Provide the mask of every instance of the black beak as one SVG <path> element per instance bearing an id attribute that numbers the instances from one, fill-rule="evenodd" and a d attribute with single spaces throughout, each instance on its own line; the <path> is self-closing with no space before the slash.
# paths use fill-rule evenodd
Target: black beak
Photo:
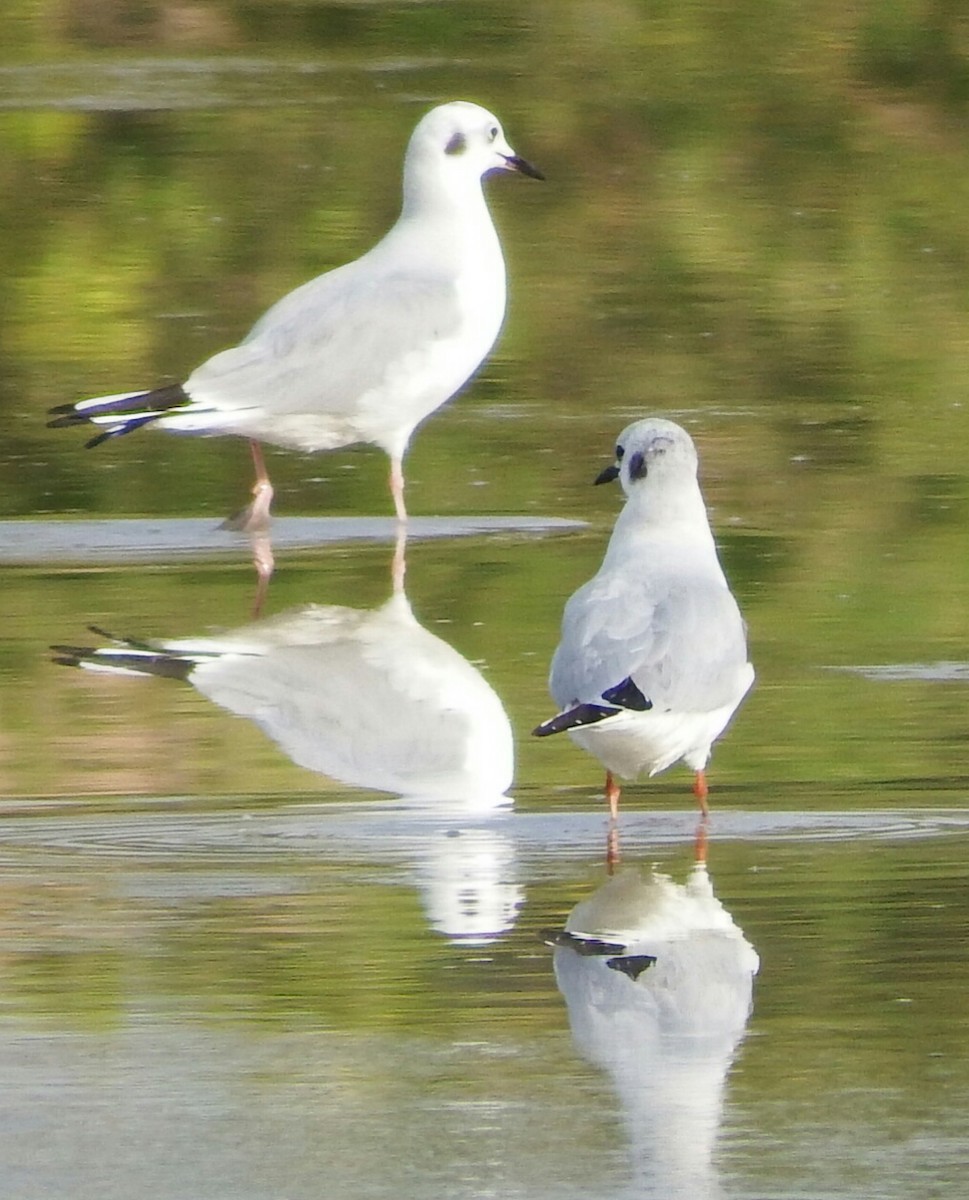
<path id="1" fill-rule="evenodd" d="M 507 156 L 503 156 L 507 169 L 519 172 L 528 177 L 535 179 L 545 181 L 545 176 L 539 169 L 523 158 L 517 155 Z"/>
<path id="2" fill-rule="evenodd" d="M 594 481 L 595 486 L 615 481 L 620 475 L 620 467 L 615 464 L 611 464 L 603 469 Z"/>

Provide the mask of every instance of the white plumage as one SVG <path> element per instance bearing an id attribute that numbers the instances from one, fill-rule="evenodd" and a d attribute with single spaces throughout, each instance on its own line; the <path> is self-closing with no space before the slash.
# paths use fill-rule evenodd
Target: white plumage
<path id="1" fill-rule="evenodd" d="M 409 796 L 450 800 L 479 807 L 491 807 L 510 785 L 513 771 L 513 738 L 509 721 L 499 698 L 480 673 L 455 649 L 419 625 L 402 590 L 375 611 L 336 606 L 306 605 L 216 637 L 145 642 L 120 639 L 105 647 L 54 646 L 60 663 L 102 673 L 163 676 L 186 681 L 215 704 L 257 724 L 296 764 L 349 784 Z"/>
<path id="2" fill-rule="evenodd" d="M 697 454 L 690 436 L 674 422 L 652 417 L 629 426 L 618 438 L 616 464 L 602 472 L 597 483 L 619 478 L 627 495 L 598 574 L 569 598 L 564 611 L 561 640 L 551 665 L 550 691 L 562 712 L 533 731 L 540 737 L 567 730 L 575 742 L 600 759 L 607 768 L 606 793 L 613 817 L 617 814 L 619 789 L 612 775 L 633 778 L 643 772 L 655 774 L 682 760 L 696 772 L 694 791 L 705 813 L 707 789 L 704 771 L 713 741 L 719 736 L 755 679 L 747 657 L 745 626 L 721 568 L 697 478 Z"/>
<path id="3" fill-rule="evenodd" d="M 55 408 L 53 426 L 89 423 L 102 429 L 89 446 L 152 422 L 173 432 L 236 435 L 302 451 L 322 451 L 361 442 L 379 445 L 391 458 L 391 486 L 399 518 L 404 519 L 402 460 L 415 426 L 454 395 L 480 365 L 497 338 L 505 312 L 506 286 L 503 256 L 481 187 L 482 176 L 497 170 L 514 170 L 540 179 L 542 174 L 511 150 L 496 118 L 481 106 L 459 101 L 433 108 L 415 127 L 405 155 L 402 211 L 396 224 L 368 253 L 295 289 L 267 311 L 240 344 L 215 355 L 191 373 L 182 385 L 94 398 Z M 272 491 L 258 452 L 255 494 L 263 517 L 267 517 Z"/>
<path id="4" fill-rule="evenodd" d="M 704 862 L 696 862 L 683 885 L 659 872 L 625 868 L 572 910 L 563 932 L 551 932 L 556 980 L 566 1002 L 573 1038 L 578 1051 L 609 1074 L 627 1129 L 635 1177 L 634 1195 L 672 1200 L 710 1200 L 721 1195 L 715 1151 L 723 1114 L 726 1079 L 751 1012 L 754 979 L 759 967 L 758 954 L 716 896 Z"/>

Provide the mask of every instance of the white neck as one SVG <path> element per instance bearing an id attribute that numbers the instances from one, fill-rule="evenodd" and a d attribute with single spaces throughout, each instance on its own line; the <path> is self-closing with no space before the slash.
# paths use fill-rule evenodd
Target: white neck
<path id="1" fill-rule="evenodd" d="M 703 562 L 704 558 L 696 559 L 697 550 L 704 551 L 707 565 L 713 564 L 719 572 L 719 561 L 704 502 L 698 484 L 685 482 L 680 486 L 653 490 L 645 487 L 637 489 L 628 499 L 617 519 L 606 557 L 607 562 L 617 544 L 624 544 L 623 556 L 627 553 L 630 545 L 640 541 L 654 547 L 661 543 L 673 548 L 689 546 L 693 562 Z"/>

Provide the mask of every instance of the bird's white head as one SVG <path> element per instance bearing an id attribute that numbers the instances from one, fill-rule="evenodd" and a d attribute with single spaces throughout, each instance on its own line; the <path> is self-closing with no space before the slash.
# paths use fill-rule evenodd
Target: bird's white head
<path id="1" fill-rule="evenodd" d="M 660 418 L 648 418 L 636 422 L 624 429 L 617 439 L 616 450 L 616 461 L 601 472 L 595 483 L 606 483 L 618 478 L 627 496 L 632 497 L 648 490 L 665 489 L 680 483 L 692 483 L 697 479 L 698 457 L 693 441 L 687 432 L 674 422 Z"/>
<path id="2" fill-rule="evenodd" d="M 513 171 L 538 179 L 544 178 L 540 171 L 515 153 L 508 143 L 498 119 L 486 109 L 472 102 L 456 101 L 433 108 L 419 121 L 411 137 L 405 157 L 404 178 L 405 195 L 421 193 L 428 187 L 439 190 L 459 189 L 470 184 L 476 186 L 482 177 L 493 171 Z"/>

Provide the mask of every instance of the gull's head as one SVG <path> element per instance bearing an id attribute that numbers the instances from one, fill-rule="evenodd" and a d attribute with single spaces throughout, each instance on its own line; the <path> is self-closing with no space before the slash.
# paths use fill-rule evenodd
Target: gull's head
<path id="1" fill-rule="evenodd" d="M 447 180 L 478 182 L 484 175 L 494 171 L 513 171 L 538 179 L 544 178 L 540 171 L 515 153 L 508 143 L 498 119 L 486 109 L 472 102 L 457 101 L 435 107 L 420 120 L 411 137 L 405 160 L 405 178 L 430 174 L 439 184 Z"/>
<path id="2" fill-rule="evenodd" d="M 698 457 L 693 441 L 687 432 L 674 422 L 660 418 L 649 418 L 636 422 L 624 429 L 617 439 L 614 463 L 605 468 L 594 481 L 599 484 L 619 479 L 626 494 L 631 497 L 654 488 L 695 481 L 698 468 Z"/>

